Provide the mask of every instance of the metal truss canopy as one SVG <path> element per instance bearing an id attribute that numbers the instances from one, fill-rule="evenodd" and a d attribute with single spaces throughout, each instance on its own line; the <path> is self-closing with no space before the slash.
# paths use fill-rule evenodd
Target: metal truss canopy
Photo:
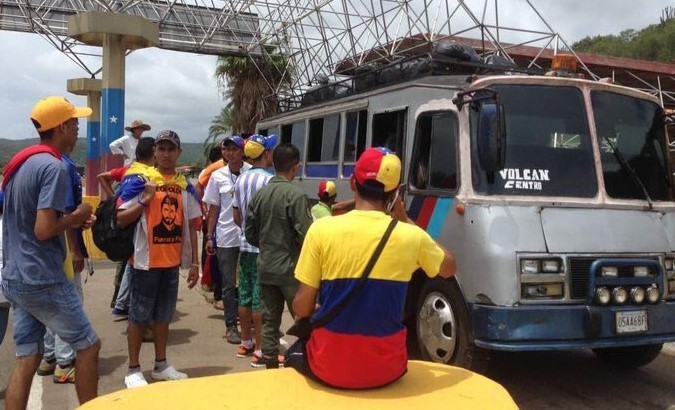
<path id="1" fill-rule="evenodd" d="M 160 36 L 158 46 L 164 49 L 205 54 L 224 55 L 259 55 L 256 47 L 258 32 L 258 18 L 253 14 L 242 12 L 233 12 L 227 8 L 208 7 L 200 4 L 176 1 L 140 0 L 116 1 L 94 0 L 0 0 L 0 30 L 8 30 L 41 34 L 84 69 L 92 75 L 99 71 L 92 71 L 84 62 L 81 56 L 98 55 L 93 49 L 68 37 L 68 19 L 71 15 L 83 12 L 100 11 L 119 13 L 142 17 L 159 25 Z"/>

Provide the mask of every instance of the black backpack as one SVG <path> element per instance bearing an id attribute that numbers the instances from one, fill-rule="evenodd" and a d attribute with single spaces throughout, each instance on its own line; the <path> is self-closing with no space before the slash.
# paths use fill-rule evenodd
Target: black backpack
<path id="1" fill-rule="evenodd" d="M 118 197 L 116 196 L 102 201 L 98 206 L 95 212 L 96 220 L 91 228 L 94 243 L 98 248 L 106 254 L 107 258 L 113 261 L 126 261 L 133 256 L 134 250 L 134 238 L 136 222 L 123 229 L 117 228 L 117 209 L 116 204 Z"/>

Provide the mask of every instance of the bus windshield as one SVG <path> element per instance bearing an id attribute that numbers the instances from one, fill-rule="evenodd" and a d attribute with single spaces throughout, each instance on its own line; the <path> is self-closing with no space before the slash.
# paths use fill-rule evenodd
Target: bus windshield
<path id="1" fill-rule="evenodd" d="M 505 167 L 491 178 L 479 167 L 476 144 L 477 112 L 472 109 L 471 116 L 472 165 L 473 184 L 476 192 L 488 195 L 552 196 L 588 198 L 596 196 L 598 191 L 590 132 L 582 93 L 578 88 L 528 85 L 494 85 L 489 88 L 497 92 L 500 103 L 504 106 L 507 141 Z"/>
<path id="2" fill-rule="evenodd" d="M 647 192 L 651 200 L 673 200 L 672 181 L 669 175 L 667 161 L 667 147 L 665 139 L 663 110 L 655 103 L 624 95 L 603 91 L 592 91 L 591 96 L 599 145 L 601 149 L 601 159 L 606 192 L 611 198 L 630 199 L 645 199 L 645 193 L 639 182 L 629 174 L 632 168 Z M 619 156 L 623 156 L 627 165 L 622 165 L 612 146 L 619 151 Z"/>

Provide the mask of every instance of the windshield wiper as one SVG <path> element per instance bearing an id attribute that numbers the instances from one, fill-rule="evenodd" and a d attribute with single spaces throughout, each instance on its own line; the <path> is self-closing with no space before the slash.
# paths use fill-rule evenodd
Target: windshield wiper
<path id="1" fill-rule="evenodd" d="M 604 138 L 612 150 L 613 153 L 617 159 L 622 168 L 627 171 L 633 180 L 641 189 L 649 205 L 649 210 L 653 209 L 652 201 L 644 184 L 641 180 L 632 166 L 628 163 L 619 150 L 617 146 L 613 143 L 609 137 L 605 136 Z"/>

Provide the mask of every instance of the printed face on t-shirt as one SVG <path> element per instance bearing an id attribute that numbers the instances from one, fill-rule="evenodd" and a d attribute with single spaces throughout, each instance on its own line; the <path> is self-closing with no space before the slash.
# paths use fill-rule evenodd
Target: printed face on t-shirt
<path id="1" fill-rule="evenodd" d="M 149 255 L 151 267 L 168 267 L 180 265 L 183 229 L 183 201 L 180 187 L 175 185 L 164 185 L 158 187 L 155 196 L 148 205 L 146 212 L 147 223 L 150 228 L 148 234 Z"/>
<path id="2" fill-rule="evenodd" d="M 176 216 L 177 206 L 170 204 L 166 203 L 162 205 L 162 211 L 161 209 L 163 223 L 169 228 L 174 224 Z M 169 198 L 169 196 L 166 197 Z"/>
<path id="3" fill-rule="evenodd" d="M 149 221 L 152 223 L 153 229 L 152 243 L 157 244 L 161 244 L 180 243 L 182 234 L 182 225 L 178 223 L 179 221 L 178 217 L 180 209 L 180 196 L 179 198 L 180 190 L 179 188 L 170 189 L 173 187 L 160 187 L 153 203 L 158 201 L 158 205 L 151 203 L 151 207 L 157 206 L 160 213 L 148 212 Z M 162 199 L 157 201 L 159 195 Z"/>

